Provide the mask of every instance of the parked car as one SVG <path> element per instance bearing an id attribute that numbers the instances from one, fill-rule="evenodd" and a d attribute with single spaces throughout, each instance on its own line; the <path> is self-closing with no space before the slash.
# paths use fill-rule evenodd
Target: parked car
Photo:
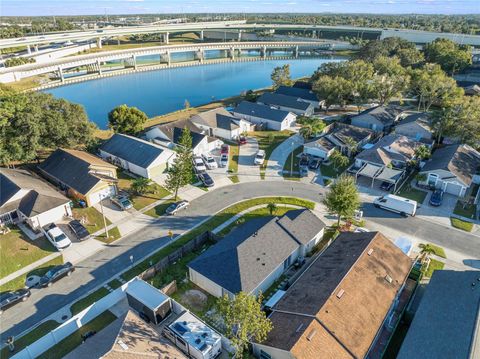
<path id="1" fill-rule="evenodd" d="M 369 230 L 363 227 L 358 227 L 353 231 L 356 233 L 363 233 L 370 232 Z"/>
<path id="2" fill-rule="evenodd" d="M 254 162 L 255 165 L 261 165 L 263 164 L 265 159 L 265 155 L 266 155 L 264 150 L 258 150 L 258 151 L 255 157 Z"/>
<path id="3" fill-rule="evenodd" d="M 246 144 L 247 142 L 247 140 L 245 136 L 240 136 L 238 139 L 238 143 L 241 145 Z"/>
<path id="4" fill-rule="evenodd" d="M 28 289 L 22 289 L 15 291 L 11 291 L 5 292 L 0 295 L 0 314 L 2 313 L 7 309 L 21 302 L 26 301 L 31 294 L 30 290 Z"/>
<path id="5" fill-rule="evenodd" d="M 220 167 L 227 167 L 228 165 L 228 163 L 229 159 L 228 154 L 221 154 L 220 161 Z"/>
<path id="6" fill-rule="evenodd" d="M 218 168 L 218 165 L 216 161 L 211 155 L 207 154 L 203 154 L 202 157 L 205 164 L 208 169 L 214 169 Z"/>
<path id="7" fill-rule="evenodd" d="M 214 181 L 210 175 L 208 173 L 204 172 L 197 175 L 198 179 L 207 187 L 210 187 L 214 186 Z"/>
<path id="8" fill-rule="evenodd" d="M 66 276 L 70 276 L 75 270 L 75 268 L 72 263 L 66 261 L 66 263 L 54 267 L 48 271 L 45 275 L 40 278 L 38 285 L 40 287 L 49 287 L 55 282 Z"/>
<path id="9" fill-rule="evenodd" d="M 183 210 L 188 208 L 189 204 L 189 202 L 185 200 L 183 200 L 178 202 L 177 202 L 170 205 L 166 210 L 166 214 L 171 215 L 175 215 L 178 211 Z"/>
<path id="10" fill-rule="evenodd" d="M 90 234 L 86 228 L 86 227 L 82 225 L 80 221 L 76 220 L 73 220 L 69 222 L 69 226 L 72 231 L 80 241 L 86 240 L 90 238 Z"/>
<path id="11" fill-rule="evenodd" d="M 121 195 L 117 195 L 119 196 L 113 196 L 111 199 L 112 203 L 113 203 L 117 206 L 122 210 L 127 210 L 133 208 L 133 205 L 127 196 Z"/>
<path id="12" fill-rule="evenodd" d="M 380 187 L 382 191 L 383 190 L 388 192 L 391 191 L 394 186 L 394 184 L 389 182 L 383 181 L 385 182 L 382 182 Z"/>
<path id="13" fill-rule="evenodd" d="M 229 152 L 229 145 L 227 144 L 223 144 L 221 147 L 220 153 L 223 154 L 227 154 L 228 156 Z"/>
<path id="14" fill-rule="evenodd" d="M 302 167 L 304 168 L 308 168 L 309 162 L 309 157 L 306 155 L 302 155 L 299 162 L 299 167 L 302 168 Z"/>
<path id="15" fill-rule="evenodd" d="M 59 250 L 62 250 L 68 248 L 72 243 L 66 234 L 57 226 L 53 223 L 47 227 L 46 235 L 47 239 L 51 242 L 53 246 Z"/>
<path id="16" fill-rule="evenodd" d="M 308 168 L 312 170 L 316 170 L 320 167 L 322 160 L 320 159 L 314 158 L 312 159 L 311 159 L 308 165 Z"/>
<path id="17" fill-rule="evenodd" d="M 436 207 L 441 206 L 441 205 L 443 201 L 443 194 L 444 192 L 440 190 L 435 190 L 432 194 L 429 201 L 429 204 Z"/>
<path id="18" fill-rule="evenodd" d="M 193 159 L 193 163 L 195 171 L 198 173 L 200 173 L 206 171 L 206 167 L 204 162 L 200 156 L 195 156 Z"/>

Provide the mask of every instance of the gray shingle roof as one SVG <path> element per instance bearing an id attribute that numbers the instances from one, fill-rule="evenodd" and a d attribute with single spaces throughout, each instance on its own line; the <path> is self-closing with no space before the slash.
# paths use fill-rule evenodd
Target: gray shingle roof
<path id="1" fill-rule="evenodd" d="M 401 112 L 401 110 L 395 107 L 391 106 L 376 106 L 363 111 L 359 114 L 357 116 L 369 115 L 373 117 L 385 125 L 392 125 L 397 117 Z"/>
<path id="2" fill-rule="evenodd" d="M 297 97 L 274 93 L 268 93 L 268 92 L 261 95 L 257 100 L 258 103 L 262 103 L 267 105 L 282 106 L 290 108 L 304 111 L 308 109 L 311 105 L 310 103 L 303 101 L 299 101 Z"/>
<path id="3" fill-rule="evenodd" d="M 278 224 L 291 234 L 296 240 L 302 244 L 307 244 L 314 236 L 318 234 L 321 229 L 325 228 L 326 224 L 312 212 L 308 210 L 301 209 L 297 210 L 293 210 L 288 212 L 278 220 Z"/>
<path id="4" fill-rule="evenodd" d="M 239 121 L 235 117 L 228 112 L 225 108 L 221 107 L 200 113 L 195 115 L 191 117 L 192 122 L 197 123 L 213 128 L 219 128 L 227 130 L 233 130 L 239 127 L 235 121 Z"/>
<path id="5" fill-rule="evenodd" d="M 276 93 L 295 97 L 310 101 L 319 101 L 318 98 L 315 93 L 307 89 L 296 87 L 280 86 L 276 91 Z"/>
<path id="6" fill-rule="evenodd" d="M 413 159 L 416 148 L 422 144 L 404 136 L 391 134 L 383 137 L 371 148 L 365 150 L 356 156 L 356 159 L 358 159 L 382 165 L 388 165 L 394 160 L 406 162 Z"/>
<path id="7" fill-rule="evenodd" d="M 264 119 L 273 121 L 280 122 L 284 121 L 290 112 L 277 109 L 273 109 L 269 106 L 246 101 L 242 101 L 234 110 L 234 112 L 239 114 L 256 117 Z"/>
<path id="8" fill-rule="evenodd" d="M 478 345 L 476 348 L 477 352 L 474 351 L 475 331 L 479 314 L 480 290 L 480 271 L 460 271 L 442 270 L 434 272 L 421 301 L 418 309 L 397 357 L 399 359 L 417 359 L 478 358 L 479 350 Z M 472 283 L 477 283 L 473 289 Z M 477 333 L 477 341 L 480 333 Z"/>
<path id="9" fill-rule="evenodd" d="M 122 134 L 114 134 L 111 138 L 101 145 L 100 150 L 102 150 L 117 157 L 121 158 L 142 168 L 146 168 L 158 158 L 164 151 L 163 149 L 158 146 L 134 137 Z"/>
<path id="10" fill-rule="evenodd" d="M 202 130 L 200 129 L 188 119 L 171 122 L 157 126 L 159 130 L 166 135 L 173 144 L 178 144 L 182 133 L 185 127 L 189 129 L 191 133 L 192 139 L 192 147 L 195 148 L 206 136 L 208 139 L 208 135 L 202 134 Z"/>
<path id="11" fill-rule="evenodd" d="M 351 138 L 357 143 L 361 142 L 368 137 L 373 135 L 375 133 L 372 130 L 351 125 L 345 124 L 341 124 L 337 122 L 333 131 L 331 134 L 333 136 L 338 140 L 347 145 L 347 138 Z"/>

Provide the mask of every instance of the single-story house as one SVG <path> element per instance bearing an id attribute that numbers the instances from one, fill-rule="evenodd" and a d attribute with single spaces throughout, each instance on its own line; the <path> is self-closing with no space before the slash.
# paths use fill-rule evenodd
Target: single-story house
<path id="1" fill-rule="evenodd" d="M 32 174 L 24 170 L 0 168 L 0 224 L 8 224 L 22 222 L 26 222 L 33 230 L 37 231 L 42 227 L 48 224 L 62 220 L 63 218 L 72 216 L 70 200 L 56 190 L 50 185 Z"/>
<path id="2" fill-rule="evenodd" d="M 399 123 L 397 123 L 394 130 L 395 134 L 402 135 L 420 142 L 424 142 L 425 144 L 432 145 L 433 141 L 433 130 L 431 124 L 429 113 L 417 113 L 411 114 L 402 119 Z"/>
<path id="3" fill-rule="evenodd" d="M 310 82 L 298 80 L 298 81 L 295 82 L 292 87 L 297 88 L 305 89 L 310 90 L 312 90 L 312 84 Z"/>
<path id="4" fill-rule="evenodd" d="M 235 117 L 246 120 L 252 123 L 266 127 L 267 129 L 280 131 L 288 129 L 295 125 L 296 117 L 294 113 L 273 108 L 269 106 L 246 101 L 242 101 L 232 112 Z"/>
<path id="5" fill-rule="evenodd" d="M 399 108 L 392 106 L 376 106 L 363 111 L 359 114 L 351 117 L 351 124 L 358 127 L 366 128 L 371 129 L 377 132 L 389 132 L 390 130 L 399 119 L 402 112 Z"/>
<path id="6" fill-rule="evenodd" d="M 298 115 L 309 116 L 313 115 L 314 111 L 314 106 L 310 102 L 306 102 L 301 100 L 297 97 L 290 96 L 276 93 L 266 92 L 257 99 L 257 103 L 263 104 L 277 108 L 281 110 L 288 111 L 294 113 Z"/>
<path id="7" fill-rule="evenodd" d="M 38 167 L 42 175 L 62 189 L 67 191 L 69 196 L 86 202 L 87 206 L 91 206 L 101 201 L 102 199 L 110 197 L 117 193 L 117 185 L 118 180 L 116 171 L 117 167 L 97 157 L 83 151 L 64 149 L 57 149 L 42 163 Z"/>
<path id="8" fill-rule="evenodd" d="M 421 298 L 420 303 L 397 356 L 397 359 L 423 359 L 460 358 L 469 359 L 480 358 L 480 334 L 478 323 L 480 316 L 480 303 L 479 272 L 471 270 L 467 271 L 437 270 L 433 274 Z"/>
<path id="9" fill-rule="evenodd" d="M 291 87 L 287 86 L 281 86 L 275 91 L 277 94 L 281 94 L 298 98 L 303 101 L 311 103 L 315 108 L 320 108 L 323 104 L 324 101 L 320 101 L 315 93 L 311 89 L 298 87 L 298 86 Z"/>
<path id="10" fill-rule="evenodd" d="M 223 142 L 222 141 L 207 134 L 205 134 L 205 131 L 199 128 L 188 119 L 186 120 L 182 120 L 176 121 L 154 126 L 146 130 L 145 135 L 146 139 L 154 143 L 172 150 L 177 146 L 181 137 L 184 128 L 189 128 L 192 138 L 192 150 L 195 155 L 200 155 L 214 150 L 220 147 Z"/>
<path id="11" fill-rule="evenodd" d="M 99 148 L 99 154 L 103 159 L 136 175 L 151 179 L 159 175 L 165 171 L 175 158 L 175 152 L 169 149 L 132 136 L 121 134 L 115 134 Z"/>
<path id="12" fill-rule="evenodd" d="M 239 138 L 241 134 L 252 130 L 253 126 L 247 121 L 243 119 L 239 119 L 235 117 L 223 107 L 214 109 L 197 114 L 191 117 L 190 121 L 210 136 L 217 137 L 231 141 Z"/>
<path id="13" fill-rule="evenodd" d="M 276 217 L 267 217 L 254 219 L 238 227 L 216 244 L 201 254 L 188 264 L 190 280 L 198 286 L 216 297 L 220 297 L 226 294 L 232 296 L 241 291 L 248 293 L 257 294 L 261 291 L 265 292 L 300 256 L 305 256 L 322 238 L 325 225 L 317 216 L 307 209 L 290 211 L 280 218 Z"/>
<path id="14" fill-rule="evenodd" d="M 336 122 L 326 128 L 326 137 L 337 146 L 338 150 L 343 154 L 349 156 L 370 141 L 375 137 L 375 131 L 338 122 Z"/>
<path id="15" fill-rule="evenodd" d="M 323 136 L 318 138 L 311 141 L 305 143 L 303 147 L 303 153 L 324 159 L 326 159 L 332 154 L 336 147 L 337 147 L 335 143 L 330 140 L 327 136 Z"/>
<path id="16" fill-rule="evenodd" d="M 318 256 L 287 290 L 285 294 L 271 308 L 270 318 L 273 328 L 262 343 L 252 343 L 255 357 L 261 359 L 325 359 L 370 358 L 369 354 L 381 352 L 376 344 L 388 341 L 391 328 L 395 326 L 415 283 L 408 278 L 413 262 L 392 242 L 379 232 L 354 233 L 345 231 L 339 235 L 322 254 Z"/>
<path id="17" fill-rule="evenodd" d="M 460 197 L 466 196 L 473 184 L 480 184 L 480 153 L 468 145 L 464 144 L 456 144 L 437 149 L 432 155 L 431 159 L 424 166 L 419 173 L 425 175 L 425 179 L 424 183 L 433 187 L 441 189 L 445 192 Z"/>

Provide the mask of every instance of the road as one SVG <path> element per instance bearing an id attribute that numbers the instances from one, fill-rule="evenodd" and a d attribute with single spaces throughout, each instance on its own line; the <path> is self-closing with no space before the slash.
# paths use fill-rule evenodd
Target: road
<path id="1" fill-rule="evenodd" d="M 214 213 L 236 202 L 255 197 L 266 196 L 296 196 L 321 203 L 325 190 L 317 185 L 288 181 L 258 181 L 226 186 L 207 193 L 201 197 L 192 201 L 190 208 L 174 217 L 162 217 L 155 223 L 123 238 L 79 264 L 71 277 L 63 279 L 49 288 L 32 290 L 32 294 L 29 300 L 6 311 L 1 317 L 1 333 L 2 338 L 12 335 L 18 335 L 63 307 L 107 281 L 131 265 L 129 258 L 131 254 L 136 262 L 169 242 L 167 234 L 170 229 L 177 235 L 182 233 L 209 217 Z M 374 208 L 372 204 L 363 204 L 364 215 L 372 228 L 377 224 L 403 233 L 407 236 L 414 236 L 463 254 L 465 259 L 480 259 L 480 238 L 451 228 L 417 218 L 403 218 L 395 214 Z"/>

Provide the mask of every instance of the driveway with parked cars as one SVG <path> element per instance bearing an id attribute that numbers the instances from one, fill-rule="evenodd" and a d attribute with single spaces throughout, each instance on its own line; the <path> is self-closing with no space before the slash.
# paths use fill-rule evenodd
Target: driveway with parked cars
<path id="1" fill-rule="evenodd" d="M 426 197 L 424 202 L 421 206 L 417 211 L 417 217 L 432 221 L 449 226 L 450 224 L 450 217 L 454 210 L 456 204 L 458 200 L 458 197 L 444 192 L 441 205 L 437 206 L 433 206 L 429 203 L 432 195 L 434 191 L 430 191 Z"/>
<path id="2" fill-rule="evenodd" d="M 258 166 L 254 166 L 254 159 L 259 147 L 258 142 L 255 138 L 251 137 L 247 137 L 247 143 L 240 145 L 239 151 L 238 170 L 238 175 L 241 182 L 254 181 L 260 180 L 260 172 Z"/>

